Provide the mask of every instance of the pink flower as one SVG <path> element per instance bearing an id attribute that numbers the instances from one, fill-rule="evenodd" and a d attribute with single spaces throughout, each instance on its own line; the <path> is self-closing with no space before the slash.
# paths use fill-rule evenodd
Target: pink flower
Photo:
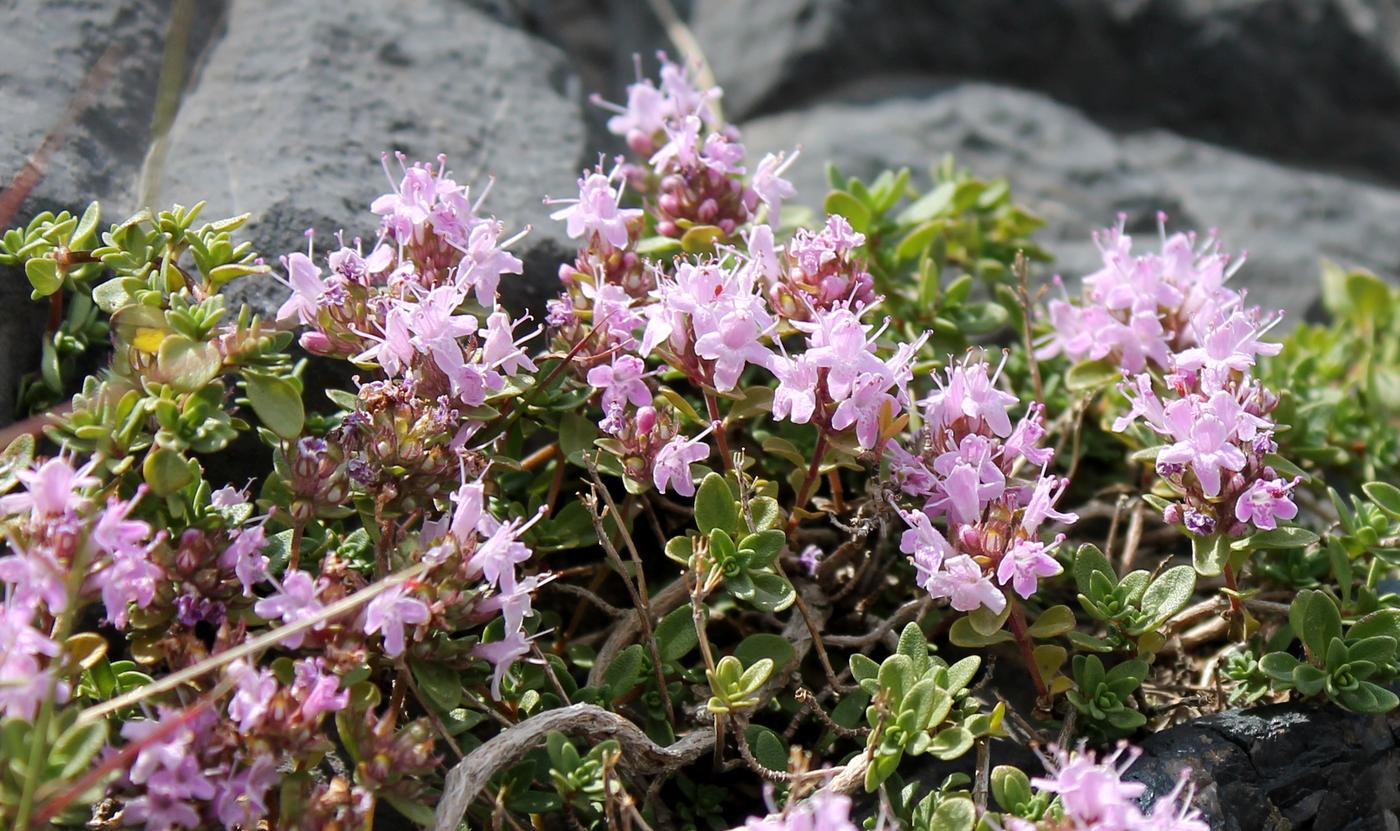
<path id="1" fill-rule="evenodd" d="M 1017 594 L 1024 598 L 1029 598 L 1036 592 L 1038 579 L 1057 575 L 1063 570 L 1059 563 L 1048 553 L 1047 546 L 1042 542 L 1031 540 L 1024 540 L 1016 543 L 1007 551 L 998 564 L 996 575 L 997 581 L 1004 586 L 1010 583 Z"/>
<path id="2" fill-rule="evenodd" d="M 954 554 L 945 537 L 932 525 L 928 516 L 921 511 L 900 512 L 908 527 L 901 536 L 900 551 L 911 556 L 918 574 L 916 582 L 921 587 L 927 588 L 927 584 L 932 577 L 938 573 L 945 559 Z"/>
<path id="3" fill-rule="evenodd" d="M 285 626 L 315 616 L 324 606 L 316 596 L 320 587 L 305 571 L 293 570 L 284 574 L 277 593 L 261 599 L 254 604 L 254 612 L 264 619 L 280 619 Z M 282 645 L 293 649 L 300 648 L 305 636 L 305 629 L 292 634 L 282 640 Z M 319 623 L 313 628 L 320 629 L 325 624 Z"/>
<path id="4" fill-rule="evenodd" d="M 858 827 L 850 818 L 851 800 L 847 795 L 830 793 L 824 790 L 818 790 L 807 799 L 780 812 L 775 812 L 763 817 L 750 817 L 744 827 L 745 831 L 857 831 Z"/>
<path id="5" fill-rule="evenodd" d="M 873 448 L 879 439 L 882 415 L 886 413 L 891 420 L 900 410 L 899 401 L 887 392 L 890 386 L 890 379 L 880 374 L 866 373 L 859 376 L 853 386 L 851 396 L 840 402 L 831 417 L 831 428 L 841 431 L 855 424 L 857 441 L 860 447 L 867 449 Z"/>
<path id="6" fill-rule="evenodd" d="M 226 828 L 255 828 L 268 813 L 267 792 L 278 782 L 277 766 L 273 757 L 261 755 L 254 757 L 250 765 L 238 769 L 216 785 L 218 792 L 214 799 L 214 812 Z"/>
<path id="7" fill-rule="evenodd" d="M 1219 495 L 1221 488 L 1221 471 L 1239 471 L 1245 466 L 1246 458 L 1241 449 L 1230 441 L 1233 428 L 1208 409 L 1195 407 L 1193 402 L 1183 400 L 1175 402 L 1167 408 L 1167 420 L 1177 441 L 1157 455 L 1157 465 L 1189 464 L 1200 483 L 1203 494 L 1210 498 Z"/>
<path id="8" fill-rule="evenodd" d="M 498 525 L 473 554 L 470 561 L 471 568 L 481 574 L 490 585 L 497 588 L 513 585 L 515 578 L 515 566 L 529 559 L 532 553 L 528 546 L 518 541 L 518 536 L 524 529 L 518 518 L 507 523 Z"/>
<path id="9" fill-rule="evenodd" d="M 236 679 L 236 686 L 228 707 L 229 717 L 238 723 L 240 731 L 247 732 L 261 723 L 268 710 L 270 700 L 277 692 L 279 687 L 276 677 L 270 670 L 259 670 L 242 660 L 235 660 L 227 669 L 228 674 Z"/>
<path id="10" fill-rule="evenodd" d="M 946 370 L 946 380 L 935 375 L 936 390 L 930 393 L 922 402 L 930 429 L 938 430 L 952 424 L 961 418 L 980 419 L 998 437 L 1008 437 L 1013 429 L 1006 409 L 1019 401 L 1015 396 L 995 388 L 995 375 L 989 375 L 987 364 L 981 361 L 950 366 Z"/>
<path id="11" fill-rule="evenodd" d="M 690 466 L 708 457 L 711 448 L 699 438 L 687 439 L 683 436 L 675 436 L 658 450 L 652 465 L 652 473 L 653 483 L 658 492 L 665 493 L 668 487 L 679 495 L 687 497 L 693 496 L 695 492 L 694 480 L 690 472 Z"/>
<path id="12" fill-rule="evenodd" d="M 118 628 L 125 628 L 128 619 L 127 606 L 133 604 L 144 609 L 154 600 L 158 582 L 163 576 L 162 570 L 149 559 L 145 550 L 122 549 L 112 554 L 110 564 L 91 579 L 99 584 L 108 620 Z"/>
<path id="13" fill-rule="evenodd" d="M 561 203 L 568 202 L 572 204 L 551 214 L 552 219 L 566 221 L 566 233 L 571 239 L 595 235 L 608 246 L 619 249 L 626 247 L 629 241 L 628 223 L 642 216 L 641 209 L 619 209 L 621 194 L 613 188 L 610 176 L 596 172 L 579 179 L 580 194 L 577 200 L 556 200 Z"/>
<path id="14" fill-rule="evenodd" d="M 538 330 L 517 341 L 514 337 L 514 329 L 525 320 L 513 321 L 508 312 L 501 310 L 488 315 L 486 327 L 477 333 L 484 336 L 482 347 L 482 360 L 486 366 L 498 370 L 507 375 L 514 375 L 521 370 L 532 372 L 536 371 L 537 367 L 520 345 L 537 334 Z"/>
<path id="15" fill-rule="evenodd" d="M 664 128 L 668 141 L 647 161 L 655 170 L 660 171 L 670 168 L 683 168 L 692 166 L 699 162 L 699 157 L 697 147 L 702 126 L 701 120 L 694 115 L 687 115 L 676 124 L 666 124 Z"/>
<path id="16" fill-rule="evenodd" d="M 751 185 L 753 191 L 757 198 L 768 205 L 770 221 L 776 222 L 780 213 L 782 202 L 796 195 L 796 188 L 787 180 L 781 176 L 801 154 L 799 150 L 788 157 L 781 153 L 765 155 L 756 168 Z"/>
<path id="17" fill-rule="evenodd" d="M 807 333 L 808 341 L 806 356 L 813 366 L 827 369 L 826 386 L 831 398 L 837 402 L 850 396 L 857 377 L 865 373 L 886 374 L 889 368 L 873 351 L 869 334 L 870 326 L 861 322 L 856 314 L 849 309 L 838 307 L 827 311 L 818 311 L 811 322 L 793 322 L 796 327 Z"/>
<path id="18" fill-rule="evenodd" d="M 267 545 L 264 525 L 260 523 L 248 527 L 237 529 L 233 532 L 230 544 L 219 557 L 219 567 L 232 570 L 242 586 L 245 596 L 252 596 L 252 589 L 258 583 L 267 579 L 269 559 L 260 553 Z"/>
<path id="19" fill-rule="evenodd" d="M 1053 506 L 1068 487 L 1070 483 L 1068 478 L 1057 478 L 1051 475 L 1041 477 L 1037 482 L 1023 512 L 1021 526 L 1028 533 L 1035 533 L 1047 518 L 1070 525 L 1078 520 L 1078 516 L 1071 512 L 1062 512 L 1055 510 Z"/>
<path id="20" fill-rule="evenodd" d="M 949 598 L 952 609 L 967 612 L 984 606 L 995 613 L 1000 613 L 1006 603 L 1006 597 L 983 572 L 981 567 L 968 555 L 957 555 L 944 560 L 943 570 L 932 575 L 924 586 L 933 598 Z"/>
<path id="21" fill-rule="evenodd" d="M 300 715 L 303 720 L 313 723 L 325 712 L 339 711 L 349 704 L 349 690 L 339 690 L 339 680 L 335 675 L 324 673 L 321 658 L 308 658 L 296 663 L 294 669 L 295 676 L 291 690 L 293 697 L 301 700 Z"/>
<path id="22" fill-rule="evenodd" d="M 276 320 L 281 321 L 294 317 L 303 325 L 313 324 L 318 317 L 326 285 L 321 278 L 321 269 L 305 254 L 296 252 L 282 258 L 282 264 L 288 275 L 286 284 L 293 292 L 279 308 L 276 314 Z"/>
<path id="23" fill-rule="evenodd" d="M 864 235 L 854 231 L 846 218 L 838 214 L 832 214 L 827 217 L 826 223 L 820 231 L 814 233 L 805 229 L 799 230 L 788 245 L 788 252 L 805 276 L 814 277 L 828 265 L 847 259 L 851 251 L 865 243 Z M 760 175 L 764 171 L 760 165 Z"/>
<path id="24" fill-rule="evenodd" d="M 1278 519 L 1290 520 L 1297 516 L 1298 509 L 1291 498 L 1291 492 L 1299 480 L 1287 482 L 1280 478 L 1266 480 L 1262 479 L 1256 480 L 1240 496 L 1236 502 L 1234 510 L 1237 521 L 1251 523 L 1258 529 L 1267 530 L 1276 528 Z"/>
<path id="25" fill-rule="evenodd" d="M 593 387 L 602 390 L 602 405 L 605 411 L 622 406 L 625 401 L 636 407 L 649 406 L 652 401 L 652 393 L 645 381 L 645 365 L 641 358 L 626 354 L 618 354 L 611 365 L 601 364 L 589 370 L 586 381 Z"/>
<path id="26" fill-rule="evenodd" d="M 56 690 L 58 703 L 66 702 L 70 690 L 66 682 L 60 682 L 55 686 L 51 675 L 40 659 L 52 659 L 60 653 L 60 646 L 31 625 L 33 617 L 32 609 L 21 606 L 0 604 L 0 714 L 26 721 L 32 721 L 41 702 L 47 699 L 51 688 Z"/>
<path id="27" fill-rule="evenodd" d="M 767 368 L 773 360 L 772 352 L 758 342 L 772 322 L 760 296 L 742 290 L 730 297 L 728 303 L 722 306 L 723 311 L 715 313 L 702 335 L 697 325 L 697 338 L 694 345 L 695 353 L 703 358 L 714 361 L 714 384 L 719 391 L 727 391 L 735 386 L 742 371 L 748 363 Z"/>
<path id="28" fill-rule="evenodd" d="M 462 290 L 473 289 L 477 303 L 486 308 L 494 307 L 496 301 L 500 277 L 504 274 L 521 274 L 523 267 L 522 261 L 510 253 L 498 242 L 502 227 L 500 222 L 493 220 L 481 220 L 472 226 L 455 274 L 457 285 Z"/>
<path id="29" fill-rule="evenodd" d="M 391 657 L 398 657 L 405 649 L 404 626 L 426 623 L 431 617 L 427 605 L 417 598 L 406 594 L 406 587 L 401 584 L 392 587 L 370 601 L 364 612 L 363 630 L 367 636 L 382 631 L 385 653 Z"/>
<path id="30" fill-rule="evenodd" d="M 532 575 L 520 580 L 511 579 L 500 591 L 483 601 L 479 608 L 487 612 L 499 612 L 503 619 L 506 632 L 521 631 L 525 617 L 530 614 L 532 607 L 532 593 L 550 579 L 552 575 L 539 576 Z"/>
<path id="31" fill-rule="evenodd" d="M 473 648 L 473 656 L 494 665 L 491 688 L 493 699 L 500 700 L 502 680 L 514 662 L 529 653 L 529 641 L 523 633 L 517 631 L 509 634 L 502 640 L 479 644 Z"/>
<path id="32" fill-rule="evenodd" d="M 19 471 L 17 476 L 25 488 L 22 492 L 0 497 L 0 513 L 15 514 L 28 511 L 38 516 L 55 517 L 67 511 L 78 511 L 87 505 L 87 499 L 81 494 L 82 490 L 96 487 L 100 483 L 90 473 L 94 463 L 90 462 L 81 468 L 75 468 L 68 459 L 61 456 L 46 460 L 33 469 Z"/>
<path id="33" fill-rule="evenodd" d="M 1032 778 L 1032 784 L 1039 789 L 1058 794 L 1066 817 L 1077 828 L 1132 831 L 1147 827 L 1141 824 L 1142 816 L 1135 802 L 1146 788 L 1142 783 L 1121 781 L 1121 777 L 1140 753 L 1134 748 L 1120 767 L 1116 763 L 1125 750 L 1121 749 L 1101 761 L 1096 761 L 1094 755 L 1082 749 L 1071 753 L 1058 752 L 1053 763 L 1053 777 Z"/>
<path id="34" fill-rule="evenodd" d="M 772 415 L 775 420 L 788 420 L 798 424 L 808 423 L 815 412 L 818 377 L 818 370 L 804 352 L 793 358 L 782 356 L 774 357 L 771 370 L 780 382 L 775 390 L 772 405 Z"/>

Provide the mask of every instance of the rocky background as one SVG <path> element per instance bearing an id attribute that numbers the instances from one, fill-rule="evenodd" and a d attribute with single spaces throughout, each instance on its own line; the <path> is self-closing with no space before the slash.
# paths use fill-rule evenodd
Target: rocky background
<path id="1" fill-rule="evenodd" d="M 1174 227 L 1221 228 L 1228 246 L 1250 252 L 1240 279 L 1296 318 L 1316 312 L 1318 260 L 1323 257 L 1400 276 L 1400 1 L 1379 0 L 669 0 L 696 36 L 725 92 L 725 114 L 742 125 L 752 153 L 801 145 L 804 156 L 790 173 L 808 205 L 821 204 L 826 159 L 859 176 L 906 164 L 922 172 L 948 152 L 982 176 L 1008 175 L 1016 195 L 1048 221 L 1040 241 L 1059 258 L 1051 270 L 1072 278 L 1094 267 L 1090 232 L 1124 211 L 1131 229 L 1155 234 L 1155 213 L 1166 209 Z M 549 221 L 541 195 L 570 195 L 579 169 L 616 147 L 587 93 L 622 100 L 635 55 L 674 49 L 652 0 L 191 0 L 11 0 L 0 5 L 0 184 L 26 171 L 42 173 L 14 219 L 102 200 L 109 221 L 142 206 L 208 200 L 207 215 L 253 212 L 247 232 L 269 258 L 304 245 L 303 229 L 371 234 L 367 203 L 387 186 L 376 167 L 385 148 L 423 159 L 445 152 L 461 181 L 497 180 L 487 205 L 513 228 L 534 226 L 519 247 L 528 270 L 510 294 L 514 304 L 535 304 L 548 294 L 567 245 L 560 227 Z M 1242 721 L 1197 730 L 1216 737 L 1234 782 L 1252 781 L 1250 794 L 1207 783 L 1221 828 L 1399 829 L 1396 739 L 1384 722 L 1329 734 L 1335 755 L 1290 779 L 1272 715 L 1237 736 Z M 37 361 L 37 315 L 22 274 L 0 274 L 0 421 L 10 418 L 15 378 Z M 1169 737 L 1154 739 L 1156 765 L 1199 754 Z M 263 310 L 274 307 L 278 287 L 268 280 L 244 294 Z M 1360 778 L 1348 736 L 1380 767 L 1372 779 Z M 1344 781 L 1350 802 L 1339 808 L 1332 793 Z M 176 86 L 157 94 L 165 64 Z M 189 25 L 170 23 L 182 8 Z"/>

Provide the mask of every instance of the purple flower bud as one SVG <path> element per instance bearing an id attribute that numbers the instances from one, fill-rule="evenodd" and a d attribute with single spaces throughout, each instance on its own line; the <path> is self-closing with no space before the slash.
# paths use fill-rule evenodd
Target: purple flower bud
<path id="1" fill-rule="evenodd" d="M 1198 536 L 1208 536 L 1216 531 L 1216 520 L 1212 516 L 1189 507 L 1184 514 L 1184 524 L 1189 532 Z"/>

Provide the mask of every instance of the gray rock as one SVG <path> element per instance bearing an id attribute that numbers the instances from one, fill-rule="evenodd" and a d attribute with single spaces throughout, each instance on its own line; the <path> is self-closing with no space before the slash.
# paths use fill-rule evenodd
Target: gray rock
<path id="1" fill-rule="evenodd" d="M 583 159 L 583 129 L 578 103 L 568 95 L 569 69 L 556 49 L 460 0 L 434 0 L 404 4 L 320 0 L 292 3 L 275 0 L 236 0 L 230 10 L 228 27 L 182 106 L 172 130 L 160 201 L 189 203 L 207 198 L 209 215 L 253 212 L 245 233 L 268 259 L 304 246 L 303 230 L 316 226 L 324 246 L 337 229 L 368 238 L 378 226 L 367 205 L 389 186 L 379 168 L 381 151 L 401 150 L 413 158 L 429 160 L 444 152 L 459 181 L 484 186 L 489 176 L 498 177 L 484 209 L 502 218 L 510 231 L 532 224 L 534 231 L 513 249 L 526 261 L 526 277 L 502 282 L 508 304 L 538 307 L 550 292 L 567 247 L 560 225 L 549 220 L 541 196 L 572 194 Z M 247 280 L 234 292 L 263 312 L 275 309 L 284 291 L 274 280 Z"/>
<path id="2" fill-rule="evenodd" d="M 18 0 L 0 5 L 0 89 L 4 90 L 5 117 L 0 120 L 0 188 L 20 177 L 35 183 L 13 216 L 0 216 L 0 227 L 27 222 L 29 217 L 44 210 L 80 212 L 94 198 L 103 202 L 105 218 L 114 220 L 132 209 L 154 116 L 165 41 L 171 18 L 172 0 L 75 0 L 58 4 L 42 0 Z M 0 318 L 0 346 L 6 357 L 0 364 L 0 422 L 11 420 L 18 377 L 36 367 L 44 315 L 29 304 L 29 286 L 21 273 L 0 269 L 0 304 L 12 311 Z M 186 65 L 195 62 L 218 29 L 223 0 L 197 4 L 187 35 Z M 37 176 L 21 174 L 34 154 L 41 163 Z"/>
<path id="3" fill-rule="evenodd" d="M 1230 711 L 1198 719 L 1147 737 L 1142 743 L 1143 755 L 1126 776 L 1149 785 L 1148 800 L 1173 790 L 1183 769 L 1188 769 L 1196 791 L 1195 803 L 1216 831 L 1380 831 L 1400 828 L 1400 749 L 1396 737 L 1400 716 L 1371 717 L 1349 714 L 1333 707 L 1311 708 L 1300 705 L 1276 705 L 1248 711 Z"/>
<path id="4" fill-rule="evenodd" d="M 804 155 L 789 173 L 799 188 L 799 201 L 818 206 L 827 189 L 821 163 L 830 158 L 846 173 L 865 178 L 889 167 L 910 166 L 925 177 L 928 166 L 949 151 L 979 175 L 1009 177 L 1014 195 L 1048 221 L 1039 240 L 1058 258 L 1053 268 L 1069 279 L 1096 269 L 1097 254 L 1089 237 L 1093 229 L 1111 224 L 1119 211 L 1128 214 L 1128 227 L 1155 245 L 1157 209 L 1169 212 L 1171 228 L 1220 228 L 1227 247 L 1249 251 L 1249 262 L 1235 279 L 1254 290 L 1254 301 L 1301 316 L 1316 299 L 1320 256 L 1394 275 L 1400 274 L 1400 240 L 1393 232 L 1394 217 L 1400 216 L 1400 192 L 1338 176 L 1287 167 L 1161 130 L 1115 132 L 1042 95 L 983 83 L 933 83 L 925 79 L 884 77 L 845 87 L 823 104 L 755 120 L 743 126 L 747 143 L 754 148 L 801 144 Z"/>
<path id="5" fill-rule="evenodd" d="M 834 0 L 775 0 L 760 4 L 729 0 L 696 0 L 691 25 L 725 89 L 728 110 L 743 118 L 809 103 L 847 81 L 893 72 L 910 71 L 999 81 L 1036 89 L 1124 126 L 1158 126 L 1288 160 L 1374 172 L 1398 180 L 1400 177 L 1400 6 L 1390 0 L 1006 0 L 902 0 L 873 4 Z"/>

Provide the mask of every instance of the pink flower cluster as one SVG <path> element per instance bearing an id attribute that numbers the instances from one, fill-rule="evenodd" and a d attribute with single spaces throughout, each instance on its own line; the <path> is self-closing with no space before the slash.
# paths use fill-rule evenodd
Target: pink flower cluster
<path id="1" fill-rule="evenodd" d="M 1165 509 L 1166 521 L 1183 524 L 1190 533 L 1203 536 L 1218 533 L 1239 536 L 1249 533 L 1249 526 L 1266 531 L 1298 514 L 1290 494 L 1299 480 L 1284 480 L 1267 461 L 1277 447 L 1272 437 L 1274 425 L 1268 416 L 1278 399 L 1243 372 L 1232 376 L 1203 371 L 1184 370 L 1166 375 L 1166 398 L 1154 391 L 1151 377 L 1144 374 L 1121 386 L 1131 403 L 1130 412 L 1116 420 L 1114 429 L 1125 430 L 1139 418 L 1166 443 L 1156 452 L 1156 472 L 1173 485 L 1183 498 Z"/>
<path id="2" fill-rule="evenodd" d="M 858 826 L 851 820 L 850 813 L 852 805 L 849 796 L 818 790 L 808 798 L 782 812 L 772 812 L 765 816 L 749 818 L 744 826 L 745 831 L 857 831 Z"/>
<path id="3" fill-rule="evenodd" d="M 1226 287 L 1226 282 L 1244 263 L 1243 255 L 1232 262 L 1214 234 L 1201 239 L 1189 233 L 1166 234 L 1165 216 L 1161 215 L 1161 252 L 1137 255 L 1132 254 L 1132 238 L 1124 232 L 1124 218 L 1120 216 L 1118 224 L 1094 235 L 1103 259 L 1103 268 L 1083 279 L 1083 296 L 1077 304 L 1067 297 L 1050 301 L 1048 307 L 1053 333 L 1037 353 L 1041 358 L 1063 353 L 1073 360 L 1109 360 L 1134 374 L 1151 367 L 1161 370 L 1170 369 L 1172 356 L 1188 352 L 1204 363 L 1213 355 L 1246 353 L 1272 354 L 1278 350 L 1256 339 L 1279 319 L 1278 315 L 1261 321 L 1257 311 L 1244 311 L 1244 294 Z"/>
<path id="4" fill-rule="evenodd" d="M 122 785 L 132 793 L 124 800 L 126 822 L 157 831 L 203 828 L 215 823 L 227 829 L 256 827 L 268 814 L 272 788 L 279 781 L 278 766 L 284 757 L 324 750 L 320 727 L 324 715 L 345 709 L 349 702 L 349 691 L 341 689 L 335 675 L 326 673 L 317 658 L 295 662 L 291 684 L 282 685 L 271 670 L 260 670 L 237 660 L 226 669 L 235 685 L 223 719 L 208 711 L 186 715 L 161 709 L 159 717 L 125 722 L 120 735 L 139 749 Z"/>
<path id="5" fill-rule="evenodd" d="M 1185 773 L 1173 791 L 1156 800 L 1150 812 L 1144 813 L 1137 803 L 1147 788 L 1143 783 L 1122 781 L 1122 777 L 1141 753 L 1138 749 L 1123 747 L 1101 760 L 1082 747 L 1074 752 L 1059 751 L 1047 764 L 1052 775 L 1031 780 L 1034 787 L 1058 795 L 1060 817 L 1037 823 L 1014 817 L 1007 820 L 1007 831 L 1142 831 L 1208 831 L 1209 827 L 1190 804 Z"/>
<path id="6" fill-rule="evenodd" d="M 1044 433 L 1042 406 L 1034 403 L 1014 426 L 1008 411 L 1019 403 L 1015 396 L 999 389 L 985 362 L 971 361 L 948 367 L 942 378 L 934 376 L 938 388 L 921 402 L 925 422 L 908 449 L 891 443 L 887 455 L 892 476 L 903 492 L 924 501 L 921 509 L 903 514 L 908 528 L 901 538 L 901 550 L 914 560 L 920 585 L 936 598 L 947 598 L 954 609 L 968 612 L 983 606 L 999 614 L 1005 607 L 1007 590 L 1027 599 L 1036 591 L 1039 579 L 1059 574 L 1062 568 L 1051 554 L 1064 535 L 1048 545 L 1042 541 L 1040 529 L 1046 520 L 1072 524 L 1078 516 L 1054 508 L 1069 481 L 1044 473 L 1054 451 L 1040 446 Z M 1026 465 L 1039 472 L 1026 479 L 1017 475 Z M 932 524 L 941 518 L 947 536 Z"/>
<path id="7" fill-rule="evenodd" d="M 163 571 L 150 559 L 154 538 L 149 524 L 129 517 L 142 492 L 127 500 L 112 497 L 102 504 L 95 492 L 99 483 L 92 473 L 92 463 L 77 469 L 66 457 L 55 457 L 18 473 L 21 490 L 0 498 L 0 515 L 10 553 L 0 558 L 0 581 L 5 584 L 5 600 L 0 605 L 0 713 L 29 720 L 52 686 L 61 701 L 68 697 L 67 685 L 55 682 L 48 667 L 61 648 L 47 634 L 54 618 L 73 605 L 100 597 L 110 624 L 124 629 L 131 606 L 144 607 L 152 602 Z M 87 576 L 72 587 L 74 569 Z"/>
<path id="8" fill-rule="evenodd" d="M 652 196 L 650 205 L 659 235 L 680 238 L 692 227 L 713 226 L 728 236 L 753 217 L 760 202 L 768 206 L 770 216 L 776 217 L 782 201 L 793 196 L 793 187 L 780 176 L 792 157 L 768 155 L 760 162 L 750 182 L 745 182 L 744 149 L 737 129 L 719 119 L 719 88 L 698 88 L 684 69 L 661 54 L 660 86 L 640 77 L 629 89 L 625 107 L 594 100 L 618 113 L 608 121 L 610 131 L 625 138 L 630 149 L 644 159 L 644 163 L 627 165 L 621 170 L 633 187 Z M 583 193 L 579 205 L 588 203 L 589 193 Z"/>
<path id="9" fill-rule="evenodd" d="M 371 209 L 382 217 L 380 233 L 367 256 L 358 240 L 354 247 L 343 245 L 326 258 L 326 276 L 309 253 L 293 253 L 283 259 L 292 294 L 278 311 L 278 320 L 293 320 L 309 328 L 301 337 L 301 345 L 312 353 L 344 357 L 380 368 L 386 377 L 413 383 L 424 397 L 448 396 L 468 408 L 480 405 L 488 394 L 501 390 L 506 376 L 536 369 L 514 333 L 520 324 L 496 304 L 501 275 L 521 273 L 521 261 L 505 249 L 513 240 L 501 241 L 501 222 L 477 215 L 481 200 L 470 201 L 468 190 L 450 178 L 441 157 L 436 168 L 422 163 L 406 165 L 400 155 L 401 180 L 390 179 L 394 190 L 376 199 Z M 485 320 L 461 310 L 470 299 L 486 311 Z"/>
<path id="10" fill-rule="evenodd" d="M 1271 529 L 1297 515 L 1290 493 L 1297 482 L 1284 480 L 1266 460 L 1276 448 L 1270 414 L 1278 399 L 1250 376 L 1258 357 L 1276 354 L 1282 346 L 1261 339 L 1282 316 L 1244 307 L 1244 295 L 1223 285 L 1233 271 L 1214 236 L 1198 247 L 1192 234 L 1163 235 L 1162 253 L 1134 257 L 1121 223 L 1098 236 L 1105 268 L 1085 278 L 1086 299 L 1082 305 L 1052 300 L 1049 311 L 1056 330 L 1042 355 L 1062 350 L 1074 358 L 1110 359 L 1134 375 L 1119 387 L 1130 403 L 1130 411 L 1115 421 L 1114 430 L 1124 431 L 1140 419 L 1164 442 L 1156 455 L 1156 469 L 1183 497 L 1166 509 L 1166 519 L 1199 536 L 1223 533 L 1238 537 L 1252 528 Z"/>

